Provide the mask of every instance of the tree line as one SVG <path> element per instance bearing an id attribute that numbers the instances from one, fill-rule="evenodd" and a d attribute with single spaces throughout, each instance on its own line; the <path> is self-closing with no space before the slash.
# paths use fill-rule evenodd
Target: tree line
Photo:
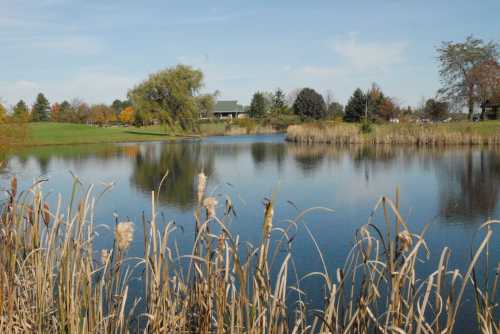
<path id="1" fill-rule="evenodd" d="M 417 108 L 402 107 L 395 98 L 390 97 L 375 83 L 367 91 L 357 88 L 344 106 L 334 99 L 330 90 L 324 95 L 308 87 L 287 94 L 279 88 L 273 93 L 258 91 L 254 94 L 247 110 L 250 117 L 255 118 L 273 117 L 278 118 L 289 115 L 294 115 L 301 120 L 316 119 L 342 119 L 347 122 L 372 121 L 386 121 L 412 115 L 437 120 L 442 120 L 448 117 L 450 111 L 459 110 L 465 106 L 468 110 L 468 117 L 472 118 L 475 105 L 482 104 L 495 98 L 500 99 L 500 86 L 499 45 L 493 42 L 488 42 L 469 36 L 463 43 L 444 42 L 436 49 L 438 56 L 442 86 L 435 97 L 422 102 Z M 90 105 L 78 99 L 50 104 L 45 95 L 40 92 L 31 108 L 22 99 L 8 112 L 0 103 L 0 123 L 11 119 L 21 122 L 37 122 L 46 121 L 80 123 L 103 125 L 119 123 L 140 126 L 161 123 L 180 127 L 185 130 L 195 129 L 200 118 L 212 114 L 218 92 L 210 94 L 200 94 L 203 84 L 203 74 L 200 70 L 184 65 L 178 65 L 152 74 L 145 80 L 130 90 L 125 100 L 115 100 L 111 105 L 101 104 Z"/>

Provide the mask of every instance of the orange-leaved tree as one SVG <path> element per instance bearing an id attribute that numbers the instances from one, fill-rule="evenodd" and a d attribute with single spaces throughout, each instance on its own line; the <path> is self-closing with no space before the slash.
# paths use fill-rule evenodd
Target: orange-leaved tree
<path id="1" fill-rule="evenodd" d="M 135 119 L 135 113 L 134 109 L 130 106 L 125 108 L 124 108 L 119 115 L 119 119 L 122 123 L 127 124 L 133 124 Z"/>
<path id="2" fill-rule="evenodd" d="M 54 122 L 60 122 L 61 118 L 61 108 L 60 104 L 56 102 L 52 104 L 51 109 L 50 116 L 50 120 Z"/>

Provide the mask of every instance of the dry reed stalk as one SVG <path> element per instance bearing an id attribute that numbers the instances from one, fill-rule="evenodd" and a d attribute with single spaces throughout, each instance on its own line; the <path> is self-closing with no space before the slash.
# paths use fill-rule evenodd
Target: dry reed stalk
<path id="1" fill-rule="evenodd" d="M 41 185 L 37 184 L 28 191 L 15 193 L 12 189 L 0 215 L 0 333 L 27 332 L 124 333 L 135 331 L 175 333 L 192 332 L 236 333 L 432 333 L 449 333 L 460 330 L 455 325 L 466 290 L 474 294 L 477 330 L 483 333 L 499 333 L 497 293 L 500 264 L 495 267 L 492 280 L 482 284 L 475 270 L 483 256 L 487 258 L 494 227 L 500 221 L 487 221 L 480 229 L 486 233 L 477 249 L 471 252 L 471 262 L 465 273 L 449 267 L 450 250 L 445 248 L 441 254 L 437 269 L 427 277 L 417 273 L 417 263 L 429 255 L 425 239 L 425 230 L 419 234 L 412 233 L 399 211 L 399 190 L 394 203 L 385 196 L 376 205 L 372 216 L 381 211 L 386 228 L 376 225 L 371 218 L 356 234 L 353 246 L 342 268 L 329 270 L 310 229 L 304 225 L 316 248 L 323 267 L 322 271 L 292 278 L 295 268 L 290 249 L 290 230 L 296 229 L 310 209 L 300 213 L 285 229 L 273 223 L 274 209 L 271 201 L 265 204 L 261 243 L 242 252 L 243 243 L 228 228 L 229 212 L 219 219 L 214 210 L 206 221 L 201 221 L 191 254 L 181 255 L 171 241 L 177 228 L 173 222 L 158 221 L 157 195 L 152 191 L 151 219 L 144 218 L 144 255 L 139 258 L 124 257 L 133 239 L 133 227 L 130 222 L 116 224 L 113 250 L 94 251 L 93 244 L 95 235 L 93 216 L 95 202 L 91 196 L 92 187 L 83 193 L 75 209 L 63 214 L 61 196 L 52 210 L 43 202 Z M 325 303 L 319 310 L 310 310 L 302 298 L 301 282 L 315 276 L 324 279 Z M 130 281 L 138 277 L 144 288 L 144 309 L 138 312 L 139 301 L 130 297 Z M 280 233 L 284 242 L 275 242 L 270 232 Z M 297 293 L 297 299 L 292 298 L 291 292 Z M 187 259 L 192 266 L 182 264 Z M 276 254 L 270 256 L 272 246 Z"/>

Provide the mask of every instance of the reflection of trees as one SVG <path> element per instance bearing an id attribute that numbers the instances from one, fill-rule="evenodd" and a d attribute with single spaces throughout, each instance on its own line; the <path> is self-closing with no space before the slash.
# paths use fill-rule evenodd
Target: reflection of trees
<path id="1" fill-rule="evenodd" d="M 258 166 L 268 161 L 273 161 L 277 163 L 278 169 L 281 169 L 284 161 L 286 157 L 286 148 L 284 144 L 280 143 L 266 143 L 258 142 L 251 144 L 251 154 L 255 165 Z"/>
<path id="2" fill-rule="evenodd" d="M 209 176 L 213 173 L 214 165 L 214 159 L 213 154 L 203 155 L 204 151 L 199 143 L 192 144 L 170 144 L 159 146 L 146 146 L 145 150 L 139 152 L 136 156 L 134 171 L 131 176 L 131 182 L 139 189 L 148 193 L 152 190 L 157 189 L 163 177 L 168 170 L 169 174 L 159 195 L 159 200 L 164 203 L 174 205 L 184 210 L 191 209 L 195 203 L 196 189 L 196 176 L 202 170 Z"/>
<path id="3" fill-rule="evenodd" d="M 493 213 L 498 202 L 500 186 L 500 154 L 494 151 L 481 149 L 482 150 L 468 150 L 458 155 L 454 154 L 441 160 L 439 164 L 438 177 L 438 181 L 440 185 L 440 205 L 441 211 L 445 216 L 456 215 L 465 217 L 482 216 L 488 217 Z"/>

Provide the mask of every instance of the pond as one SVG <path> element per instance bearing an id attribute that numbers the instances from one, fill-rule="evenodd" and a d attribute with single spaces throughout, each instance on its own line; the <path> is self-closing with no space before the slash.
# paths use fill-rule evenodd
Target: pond
<path id="1" fill-rule="evenodd" d="M 173 220 L 179 228 L 176 237 L 181 253 L 190 253 L 193 233 L 193 210 L 196 204 L 196 176 L 202 169 L 208 177 L 207 191 L 217 197 L 219 202 L 218 210 L 223 212 L 226 195 L 231 198 L 236 214 L 231 223 L 231 230 L 253 244 L 258 244 L 262 234 L 263 202 L 272 197 L 275 201 L 275 219 L 277 226 L 286 225 L 286 219 L 294 218 L 304 209 L 315 207 L 331 208 L 334 212 L 317 209 L 305 215 L 293 237 L 293 256 L 300 276 L 323 268 L 313 241 L 304 228 L 305 223 L 315 238 L 325 259 L 330 275 L 334 276 L 336 268 L 341 267 L 354 243 L 355 231 L 366 222 L 379 198 L 384 195 L 394 199 L 396 188 L 400 189 L 401 212 L 413 233 L 419 233 L 428 225 L 426 236 L 430 252 L 430 259 L 420 264 L 423 276 L 434 271 L 443 246 L 452 249 L 451 266 L 464 271 L 469 261 L 474 233 L 487 218 L 500 218 L 500 150 L 475 147 L 428 148 L 372 146 L 364 147 L 303 146 L 284 142 L 283 135 L 256 136 L 213 137 L 201 140 L 103 145 L 57 146 L 23 149 L 8 156 L 0 175 L 0 185 L 5 188 L 11 175 L 15 174 L 20 182 L 20 189 L 27 189 L 36 179 L 47 179 L 43 190 L 51 205 L 55 205 L 58 192 L 66 199 L 71 194 L 74 174 L 81 180 L 80 194 L 93 184 L 95 196 L 112 184 L 112 189 L 104 193 L 97 203 L 96 224 L 113 227 L 116 213 L 122 220 L 129 219 L 137 224 L 136 231 L 141 231 L 141 215 L 150 216 L 152 190 L 157 189 L 164 174 L 169 172 L 159 196 L 160 210 L 166 220 Z M 319 280 L 313 278 L 304 281 L 302 288 L 308 292 L 308 302 L 317 305 L 322 293 L 316 286 Z M 473 299 L 465 300 L 464 312 L 456 328 L 469 329 L 473 316 L 470 312 Z M 500 236 L 496 232 L 490 247 L 490 263 L 497 263 L 500 258 Z M 102 226 L 100 235 L 96 240 L 96 248 L 109 247 L 112 233 Z M 142 236 L 136 236 L 130 250 L 131 255 L 142 253 Z M 377 215 L 375 224 L 384 223 Z"/>

